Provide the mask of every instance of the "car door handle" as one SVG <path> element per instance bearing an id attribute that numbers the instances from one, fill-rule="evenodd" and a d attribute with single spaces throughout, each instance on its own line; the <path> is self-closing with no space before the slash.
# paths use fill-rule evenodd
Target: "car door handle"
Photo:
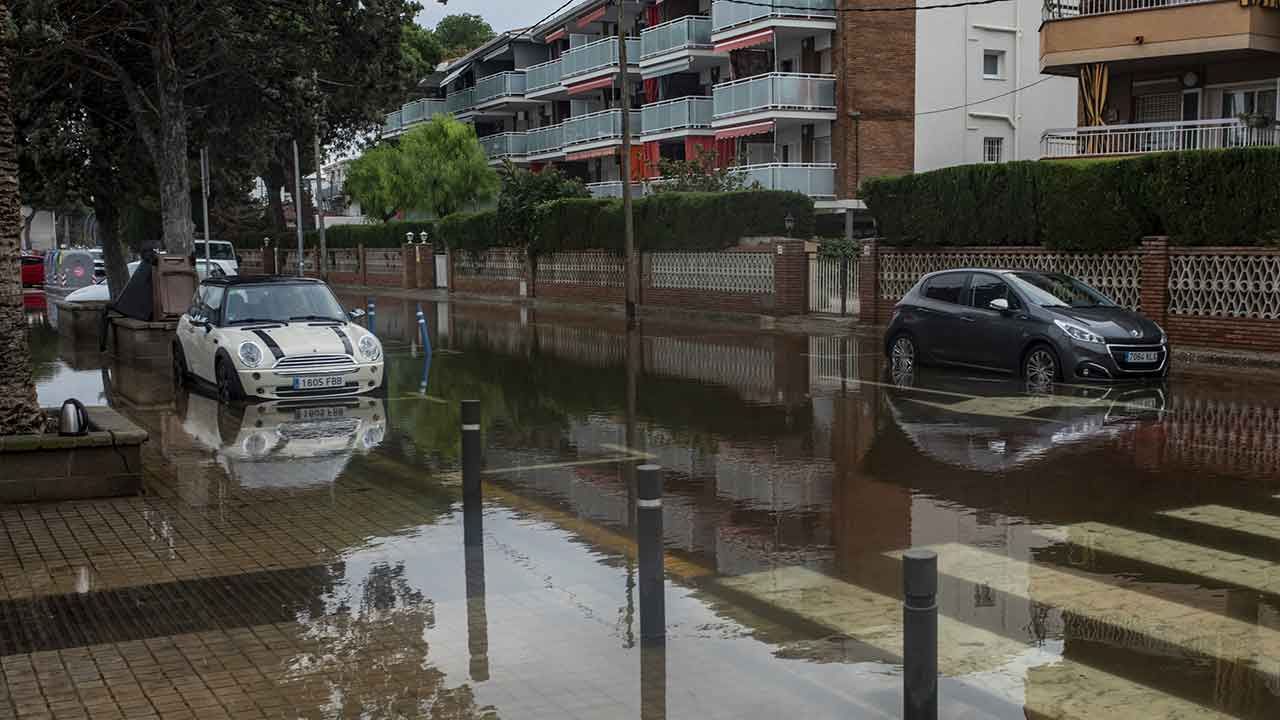
<path id="1" fill-rule="evenodd" d="M 963 321 L 967 322 L 971 322 L 971 323 L 976 321 L 976 319 L 970 316 L 962 315 L 958 317 Z"/>

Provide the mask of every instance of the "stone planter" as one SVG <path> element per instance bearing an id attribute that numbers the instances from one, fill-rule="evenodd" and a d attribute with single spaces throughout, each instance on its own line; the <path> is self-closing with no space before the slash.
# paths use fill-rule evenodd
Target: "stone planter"
<path id="1" fill-rule="evenodd" d="M 112 319 L 109 335 L 111 352 L 117 359 L 126 363 L 142 363 L 150 366 L 167 365 L 171 360 L 170 356 L 172 340 L 176 331 L 177 321 L 161 322 L 150 322 L 118 317 Z"/>
<path id="2" fill-rule="evenodd" d="M 95 406 L 86 408 L 89 420 L 89 434 L 78 437 L 63 437 L 53 433 L 0 437 L 0 464 L 5 470 L 0 476 L 0 503 L 36 502 L 136 495 L 142 491 L 141 446 L 148 438 L 148 433 L 109 407 Z"/>
<path id="3" fill-rule="evenodd" d="M 49 309 L 50 322 L 58 329 L 60 337 L 79 347 L 97 346 L 99 342 L 101 315 L 105 307 L 106 302 L 89 302 L 85 303 L 71 302 L 61 299 L 52 299 Z"/>

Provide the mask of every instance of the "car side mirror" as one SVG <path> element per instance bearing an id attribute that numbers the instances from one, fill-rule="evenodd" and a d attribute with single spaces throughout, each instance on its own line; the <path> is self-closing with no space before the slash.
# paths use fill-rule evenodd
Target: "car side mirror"
<path id="1" fill-rule="evenodd" d="M 237 264 L 242 264 L 243 262 L 242 255 L 238 253 L 235 254 L 235 259 Z"/>
<path id="2" fill-rule="evenodd" d="M 997 298 L 989 301 L 989 308 L 999 312 L 1008 312 L 1010 308 L 1008 300 L 1004 298 Z"/>
<path id="3" fill-rule="evenodd" d="M 352 320 L 357 320 L 365 316 L 366 314 L 365 310 L 358 308 L 348 311 L 348 317 Z"/>

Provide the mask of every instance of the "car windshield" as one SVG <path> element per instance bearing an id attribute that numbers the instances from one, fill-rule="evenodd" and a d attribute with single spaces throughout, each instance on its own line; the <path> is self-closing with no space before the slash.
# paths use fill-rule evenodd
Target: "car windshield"
<path id="1" fill-rule="evenodd" d="M 214 242 L 210 244 L 208 258 L 215 260 L 235 260 L 234 248 L 229 243 L 222 243 Z M 205 243 L 201 241 L 194 242 L 194 254 L 199 258 L 206 258 Z"/>
<path id="2" fill-rule="evenodd" d="M 222 319 L 224 325 L 251 322 L 287 322 L 293 320 L 328 320 L 345 323 L 346 317 L 341 307 L 327 286 L 308 283 L 274 283 L 260 285 L 230 286 L 227 293 Z"/>
<path id="3" fill-rule="evenodd" d="M 1016 272 L 1007 276 L 1019 290 L 1027 296 L 1031 303 L 1046 307 L 1113 307 L 1115 303 L 1084 283 L 1068 275 L 1057 273 L 1027 272 Z"/>

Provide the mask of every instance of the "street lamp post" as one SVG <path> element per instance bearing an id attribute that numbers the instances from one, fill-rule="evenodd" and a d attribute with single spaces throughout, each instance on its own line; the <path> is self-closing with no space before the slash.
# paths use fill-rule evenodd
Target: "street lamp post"
<path id="1" fill-rule="evenodd" d="M 787 233 L 787 237 L 790 239 L 796 223 L 796 219 L 789 210 L 784 218 L 784 225 Z"/>

